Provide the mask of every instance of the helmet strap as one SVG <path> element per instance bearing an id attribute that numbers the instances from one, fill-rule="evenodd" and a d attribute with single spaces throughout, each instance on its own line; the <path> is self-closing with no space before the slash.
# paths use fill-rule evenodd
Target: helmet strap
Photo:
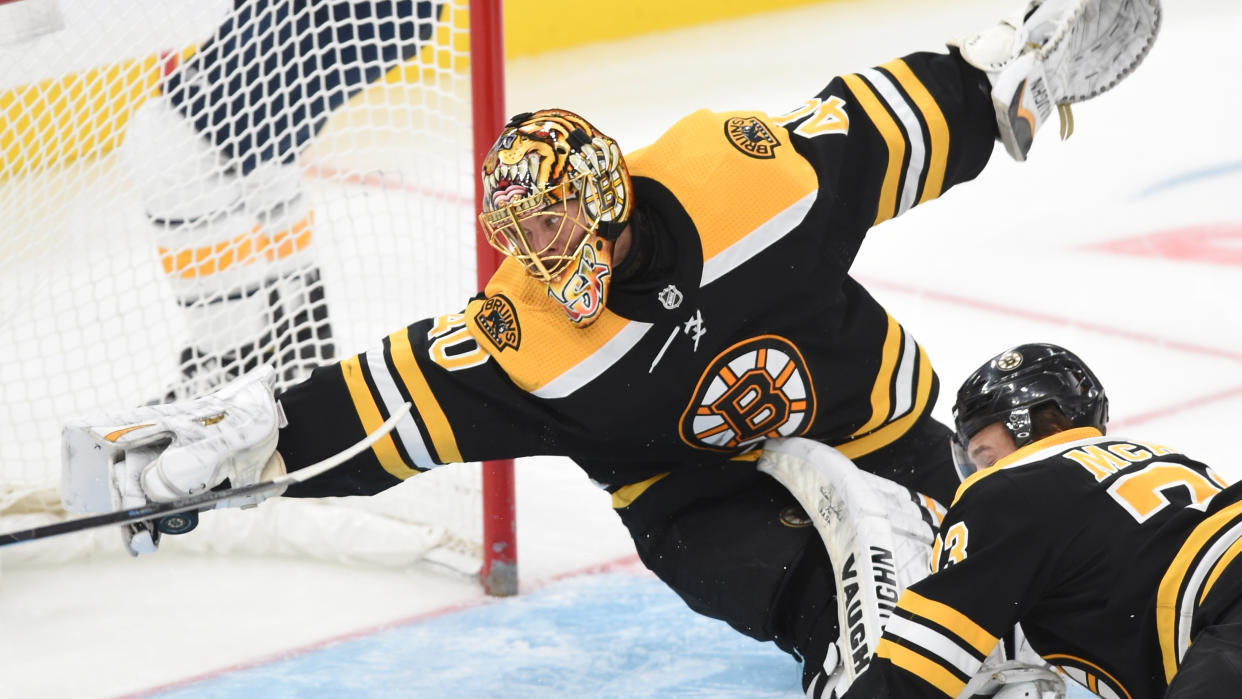
<path id="1" fill-rule="evenodd" d="M 1010 433 L 1016 446 L 1020 447 L 1032 442 L 1033 428 L 1032 421 L 1029 408 L 1018 408 L 1011 411 L 1005 423 L 1005 427 Z"/>

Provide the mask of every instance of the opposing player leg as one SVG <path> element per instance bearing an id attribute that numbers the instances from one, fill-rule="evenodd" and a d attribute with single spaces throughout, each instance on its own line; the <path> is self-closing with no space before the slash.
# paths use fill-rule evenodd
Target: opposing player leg
<path id="1" fill-rule="evenodd" d="M 325 295 L 313 248 L 313 214 L 296 164 L 264 163 L 246 175 L 206 139 L 163 97 L 147 102 L 133 117 L 121 155 L 133 179 L 144 184 L 140 193 L 166 279 L 185 319 L 188 342 L 179 359 L 181 381 L 166 399 L 196 395 L 265 363 L 276 364 L 282 389 L 303 376 L 334 353 Z"/>
<path id="2" fill-rule="evenodd" d="M 185 317 L 189 342 L 179 357 L 181 381 L 165 399 L 196 395 L 263 363 L 276 364 L 280 389 L 296 381 L 334 354 L 327 301 L 313 243 L 314 217 L 297 159 L 332 111 L 388 70 L 413 57 L 432 36 L 441 4 L 423 0 L 380 0 L 374 3 L 334 2 L 312 4 L 240 0 L 212 37 L 166 77 L 162 95 L 142 107 L 131 122 L 121 154 L 142 198 L 166 276 Z"/>

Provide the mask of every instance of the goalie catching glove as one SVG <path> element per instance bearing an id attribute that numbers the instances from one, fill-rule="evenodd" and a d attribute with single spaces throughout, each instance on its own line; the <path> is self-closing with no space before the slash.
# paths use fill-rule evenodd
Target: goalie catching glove
<path id="1" fill-rule="evenodd" d="M 273 393 L 276 377 L 271 367 L 262 367 L 201 397 L 68 421 L 62 429 L 62 499 L 68 512 L 96 513 L 142 506 L 151 502 L 166 502 L 208 490 L 228 480 L 232 488 L 277 478 L 286 471 L 277 449 L 279 413 Z M 123 539 L 133 555 L 152 552 L 158 547 L 159 533 L 148 521 L 123 526 Z M 223 501 L 218 507 L 255 505 L 262 498 L 246 497 Z"/>
<path id="2" fill-rule="evenodd" d="M 988 75 L 1001 140 L 1014 160 L 1025 161 L 1035 132 L 1046 122 L 1056 104 L 1061 116 L 1061 138 L 1068 138 L 1074 127 L 1069 105 L 1095 97 L 1113 87 L 1140 64 L 1152 47 L 1162 21 L 1160 0 L 1032 0 L 1020 11 L 998 25 L 949 45 L 958 49 L 962 58 Z"/>

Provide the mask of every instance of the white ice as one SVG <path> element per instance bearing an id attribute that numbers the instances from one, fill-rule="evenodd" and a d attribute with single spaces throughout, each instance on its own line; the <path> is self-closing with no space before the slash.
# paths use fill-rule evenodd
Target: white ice
<path id="1" fill-rule="evenodd" d="M 1165 29 L 1147 64 L 1112 93 L 1076 109 L 1077 132 L 1066 144 L 1043 132 L 1028 164 L 1014 165 L 1001 152 L 978 180 L 873 231 L 854 272 L 928 350 L 944 383 L 935 414 L 946 421 L 953 387 L 983 359 L 1013 344 L 1044 339 L 1071 347 L 1097 370 L 1111 397 L 1114 432 L 1172 445 L 1211 464 L 1232 480 L 1242 476 L 1231 430 L 1242 412 L 1242 98 L 1237 88 L 1242 10 L 1234 0 L 1179 0 L 1167 3 Z M 453 640 L 472 637 L 479 588 L 461 577 L 424 569 L 386 570 L 284 560 L 158 556 L 31 569 L 7 568 L 0 575 L 0 697 L 109 697 L 177 685 L 181 696 L 256 694 L 227 686 L 236 669 L 336 639 L 376 637 L 375 630 L 410 620 L 411 645 L 380 646 L 362 666 L 347 653 L 311 656 L 358 681 L 337 696 L 754 694 L 759 689 L 667 684 L 670 677 L 709 677 L 704 652 L 687 653 L 678 634 L 646 656 L 625 647 L 655 630 L 699 623 L 652 591 L 632 565 L 633 549 L 603 495 L 562 459 L 540 459 L 519 464 L 519 549 L 524 591 L 534 595 L 559 590 L 548 607 L 537 596 L 489 603 L 488 628 L 506 643 L 477 643 L 474 655 Z M 985 25 L 1009 5 L 995 2 L 918 3 L 886 1 L 828 3 L 513 61 L 508 65 L 509 113 L 556 105 L 582 112 L 629 150 L 647 143 L 677 118 L 697 108 L 785 111 L 819 90 L 831 76 L 871 66 L 913 50 L 938 50 L 946 39 Z M 304 667 L 260 664 L 275 671 L 260 695 L 311 696 L 334 693 L 298 683 Z M 1163 256 L 1147 236 L 1176 230 L 1201 243 L 1189 258 Z M 454 657 L 461 684 L 419 685 L 422 668 Z M 796 665 L 776 657 L 756 666 L 782 675 L 776 693 L 795 694 Z M 749 651 L 719 623 L 720 663 Z M 608 629 L 621 629 L 610 652 L 578 656 Z M 634 614 L 601 612 L 594 595 L 620 597 Z M 1090 247 L 1129 239 L 1140 255 Z M 635 592 L 621 594 L 612 575 L 634 575 Z M 587 667 L 590 671 L 539 673 L 539 667 Z M 580 627 L 571 623 L 578 608 L 591 609 Z M 610 565 L 620 569 L 600 578 L 589 571 Z M 183 685 L 201 675 L 218 684 Z"/>

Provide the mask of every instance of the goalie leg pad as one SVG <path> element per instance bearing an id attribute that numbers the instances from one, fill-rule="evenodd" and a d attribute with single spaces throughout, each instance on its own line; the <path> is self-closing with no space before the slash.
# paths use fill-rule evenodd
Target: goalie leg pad
<path id="1" fill-rule="evenodd" d="M 767 441 L 758 468 L 778 480 L 804 507 L 827 549 L 836 577 L 840 631 L 839 648 L 842 663 L 834 668 L 824 667 L 831 686 L 839 695 L 866 668 L 902 589 L 930 573 L 930 555 L 934 532 L 931 515 L 921 506 L 919 496 L 898 484 L 859 470 L 846 456 L 826 445 L 799 437 Z"/>

